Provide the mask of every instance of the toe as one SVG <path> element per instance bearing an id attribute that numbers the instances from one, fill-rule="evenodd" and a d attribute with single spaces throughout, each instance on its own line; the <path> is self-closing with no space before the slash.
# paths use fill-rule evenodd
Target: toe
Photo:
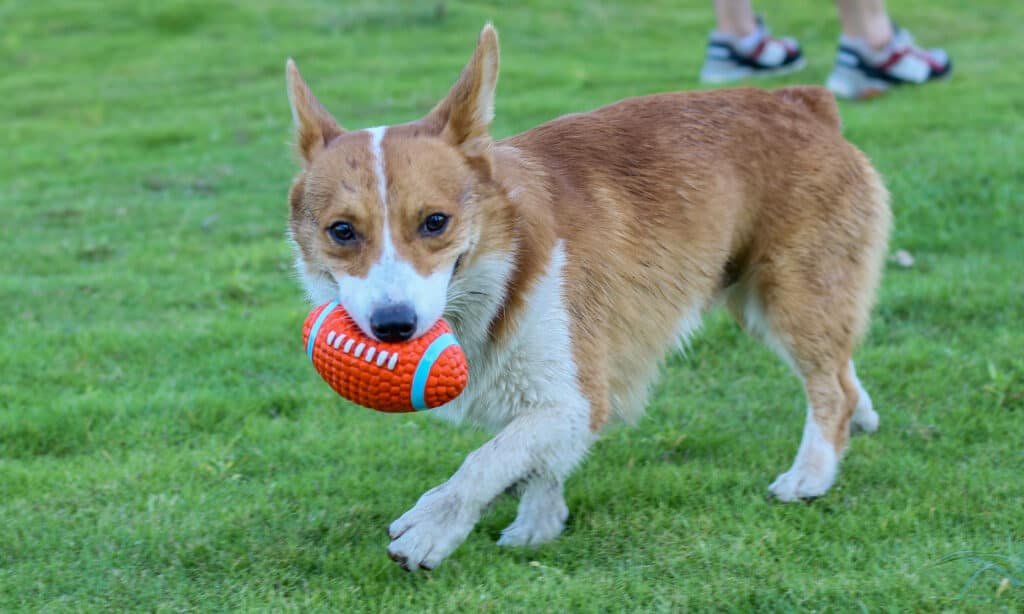
<path id="1" fill-rule="evenodd" d="M 877 413 L 871 410 L 855 414 L 851 423 L 853 427 L 852 431 L 855 433 L 873 433 L 877 431 L 879 427 L 879 417 Z"/>
<path id="2" fill-rule="evenodd" d="M 431 571 L 443 562 L 444 558 L 445 557 L 436 555 L 432 551 L 419 564 L 420 569 L 427 571 Z"/>
<path id="3" fill-rule="evenodd" d="M 779 476 L 769 487 L 769 491 L 781 502 L 792 502 L 798 500 L 797 490 L 797 486 L 790 471 Z"/>
<path id="4" fill-rule="evenodd" d="M 397 540 L 406 532 L 411 525 L 406 515 L 404 515 L 393 522 L 392 522 L 388 529 L 388 534 L 391 540 Z"/>
<path id="5" fill-rule="evenodd" d="M 397 552 L 390 547 L 389 547 L 387 551 L 388 557 L 395 562 L 400 566 L 407 571 L 409 571 L 409 567 L 407 565 L 407 557 L 403 553 Z"/>

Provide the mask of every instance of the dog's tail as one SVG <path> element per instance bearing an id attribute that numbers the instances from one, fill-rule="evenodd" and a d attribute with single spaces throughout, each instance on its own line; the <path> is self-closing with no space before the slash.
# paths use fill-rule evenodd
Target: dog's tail
<path id="1" fill-rule="evenodd" d="M 813 116 L 836 131 L 841 131 L 842 127 L 837 105 L 834 96 L 825 87 L 809 85 L 778 88 L 773 93 L 789 103 L 801 106 L 809 110 Z"/>

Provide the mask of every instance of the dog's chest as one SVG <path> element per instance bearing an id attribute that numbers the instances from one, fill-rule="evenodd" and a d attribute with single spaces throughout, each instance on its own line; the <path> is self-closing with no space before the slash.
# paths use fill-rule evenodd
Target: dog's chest
<path id="1" fill-rule="evenodd" d="M 511 332 L 499 341 L 492 340 L 485 332 L 470 329 L 479 322 L 467 321 L 460 334 L 470 367 L 470 382 L 463 394 L 453 402 L 434 411 L 439 416 L 455 422 L 468 421 L 493 430 L 500 429 L 519 415 L 548 407 L 585 406 L 586 402 L 580 393 L 576 376 L 577 368 L 571 342 L 569 320 L 562 289 L 562 270 L 565 259 L 564 249 L 560 244 L 553 252 L 548 268 L 527 297 L 527 307 L 522 311 Z"/>

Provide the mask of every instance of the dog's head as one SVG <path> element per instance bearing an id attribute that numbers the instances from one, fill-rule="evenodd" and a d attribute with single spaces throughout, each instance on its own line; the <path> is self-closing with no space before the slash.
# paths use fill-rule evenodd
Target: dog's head
<path id="1" fill-rule="evenodd" d="M 410 124 L 346 132 L 315 98 L 290 59 L 287 65 L 288 92 L 295 126 L 297 151 L 303 167 L 290 189 L 290 233 L 297 250 L 297 268 L 312 301 L 338 300 L 364 332 L 382 341 L 402 341 L 423 335 L 444 313 L 450 283 L 481 238 L 481 202 L 498 197 L 492 177 L 492 140 L 489 134 L 498 72 L 498 43 L 496 31 L 488 24 L 480 34 L 476 51 L 447 96 L 425 117 Z"/>

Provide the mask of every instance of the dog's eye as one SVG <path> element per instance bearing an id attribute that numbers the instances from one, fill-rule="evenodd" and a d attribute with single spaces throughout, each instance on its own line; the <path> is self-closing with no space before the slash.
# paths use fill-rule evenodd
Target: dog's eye
<path id="1" fill-rule="evenodd" d="M 342 245 L 348 245 L 355 241 L 357 237 L 354 227 L 350 223 L 344 222 L 337 222 L 329 227 L 328 232 L 334 241 Z"/>
<path id="2" fill-rule="evenodd" d="M 442 233 L 447 226 L 450 217 L 442 213 L 433 213 L 428 216 L 421 225 L 420 232 L 425 236 L 436 236 Z"/>

